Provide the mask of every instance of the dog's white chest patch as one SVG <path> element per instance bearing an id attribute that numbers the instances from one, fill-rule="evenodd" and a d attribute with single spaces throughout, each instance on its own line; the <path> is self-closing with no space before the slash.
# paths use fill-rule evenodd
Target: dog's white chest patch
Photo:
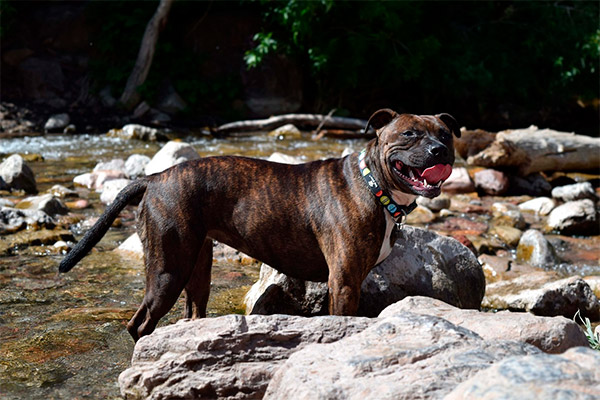
<path id="1" fill-rule="evenodd" d="M 395 222 L 390 214 L 386 212 L 385 214 L 386 220 L 386 226 L 385 233 L 380 251 L 379 256 L 375 264 L 376 265 L 383 261 L 388 257 L 392 250 L 392 244 L 390 238 L 392 232 L 395 226 Z"/>

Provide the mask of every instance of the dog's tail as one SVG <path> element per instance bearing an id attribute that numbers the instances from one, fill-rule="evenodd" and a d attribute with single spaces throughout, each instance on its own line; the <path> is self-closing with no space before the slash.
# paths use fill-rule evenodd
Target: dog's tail
<path id="1" fill-rule="evenodd" d="M 148 178 L 143 178 L 135 181 L 124 188 L 117 196 L 115 200 L 111 203 L 93 226 L 59 264 L 59 272 L 64 273 L 70 270 L 97 244 L 106 233 L 123 208 L 127 205 L 134 199 L 144 193 L 148 185 Z"/>

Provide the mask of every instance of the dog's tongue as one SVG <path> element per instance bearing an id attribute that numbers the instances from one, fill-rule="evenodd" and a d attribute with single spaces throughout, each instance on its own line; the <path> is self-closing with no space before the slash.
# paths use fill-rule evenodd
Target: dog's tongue
<path id="1" fill-rule="evenodd" d="M 426 179 L 428 183 L 432 184 L 436 184 L 440 181 L 446 180 L 451 174 L 452 170 L 452 166 L 448 164 L 444 165 L 445 164 L 439 164 L 428 168 L 424 170 L 421 174 L 422 177 Z"/>

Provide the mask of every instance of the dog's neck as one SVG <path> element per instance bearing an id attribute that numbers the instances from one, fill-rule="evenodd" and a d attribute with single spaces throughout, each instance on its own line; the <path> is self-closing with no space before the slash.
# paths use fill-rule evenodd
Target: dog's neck
<path id="1" fill-rule="evenodd" d="M 369 167 L 370 160 L 367 156 L 367 147 L 360 152 L 358 159 L 360 173 L 372 194 L 377 198 L 378 202 L 393 219 L 397 221 L 401 221 L 402 217 L 405 217 L 416 208 L 416 204 L 415 200 L 417 196 L 396 190 L 387 191 L 379 182 Z"/>

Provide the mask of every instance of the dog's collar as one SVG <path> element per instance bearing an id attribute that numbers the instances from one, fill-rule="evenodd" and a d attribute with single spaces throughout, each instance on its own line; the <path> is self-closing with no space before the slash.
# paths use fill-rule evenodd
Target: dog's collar
<path id="1" fill-rule="evenodd" d="M 361 174 L 370 190 L 384 208 L 397 222 L 401 222 L 401 219 L 404 214 L 405 217 L 417 207 L 416 200 L 407 206 L 403 206 L 396 203 L 391 196 L 382 189 L 375 179 L 369 168 L 367 167 L 365 159 L 366 152 L 366 148 L 360 152 L 358 157 Z"/>

